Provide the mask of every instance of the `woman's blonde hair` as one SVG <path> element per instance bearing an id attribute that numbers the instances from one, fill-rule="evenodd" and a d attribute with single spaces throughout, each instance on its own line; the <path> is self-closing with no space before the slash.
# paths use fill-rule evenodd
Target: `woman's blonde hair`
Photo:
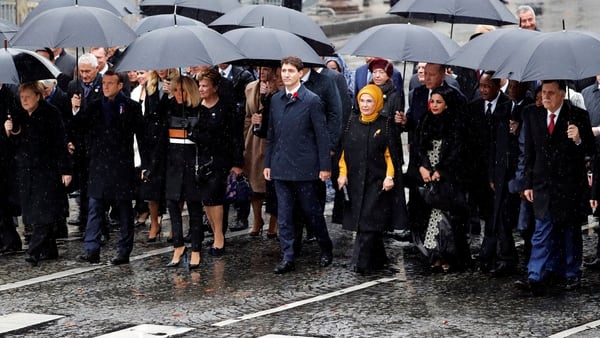
<path id="1" fill-rule="evenodd" d="M 178 85 L 181 85 L 182 91 L 186 92 L 187 96 L 185 101 L 185 105 L 189 107 L 197 107 L 200 103 L 200 97 L 198 83 L 193 79 L 187 76 L 177 76 L 171 79 L 170 89 L 173 93 Z"/>

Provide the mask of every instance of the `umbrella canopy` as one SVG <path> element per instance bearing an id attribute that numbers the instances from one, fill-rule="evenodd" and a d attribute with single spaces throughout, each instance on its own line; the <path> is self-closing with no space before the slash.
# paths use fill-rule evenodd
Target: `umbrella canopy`
<path id="1" fill-rule="evenodd" d="M 468 42 L 457 50 L 446 63 L 450 65 L 460 66 L 477 70 L 497 70 L 502 63 L 507 59 L 513 56 L 515 52 L 527 44 L 527 40 L 540 34 L 540 32 L 526 29 L 499 29 L 481 35 Z"/>
<path id="2" fill-rule="evenodd" d="M 3 40 L 10 40 L 18 30 L 19 28 L 18 26 L 6 20 L 0 19 L 0 39 Z"/>
<path id="3" fill-rule="evenodd" d="M 518 20 L 502 2 L 497 0 L 401 0 L 387 12 L 408 18 L 423 19 L 435 21 L 440 21 L 452 23 L 479 24 L 485 24 L 497 26 L 518 24 Z"/>
<path id="4" fill-rule="evenodd" d="M 518 20 L 502 2 L 497 0 L 402 0 L 395 4 L 387 13 L 394 14 L 409 18 L 448 22 L 452 24 L 450 36 L 452 37 L 453 26 L 455 23 L 476 24 L 484 24 L 498 26 L 518 24 Z"/>
<path id="5" fill-rule="evenodd" d="M 152 15 L 161 14 L 176 13 L 191 18 L 195 19 L 207 24 L 213 21 L 223 14 L 233 10 L 241 6 L 238 0 L 153 0 L 141 0 L 140 7 L 144 15 L 150 16 Z"/>
<path id="6" fill-rule="evenodd" d="M 119 71 L 146 69 L 161 69 L 201 65 L 216 65 L 220 63 L 227 63 L 245 58 L 238 48 L 222 35 L 211 29 L 199 26 L 173 26 L 157 29 L 141 35 L 125 49 L 122 59 L 115 67 Z"/>
<path id="7" fill-rule="evenodd" d="M 516 51 L 498 68 L 494 77 L 510 79 L 520 81 L 528 81 L 554 79 L 576 80 L 594 76 L 600 74 L 600 62 L 597 61 L 600 54 L 600 34 L 584 31 L 560 31 L 558 32 L 542 33 L 530 39 Z"/>
<path id="8" fill-rule="evenodd" d="M 158 15 L 151 16 L 144 18 L 135 24 L 132 28 L 137 35 L 140 35 L 147 32 L 161 28 L 163 28 L 178 25 L 186 26 L 187 25 L 195 25 L 205 27 L 207 26 L 204 23 L 184 16 L 173 14 L 160 14 Z"/>
<path id="9" fill-rule="evenodd" d="M 302 59 L 303 63 L 310 65 L 323 65 L 323 61 L 320 57 L 307 43 L 297 36 L 291 33 L 277 29 L 262 27 L 256 27 L 252 28 L 243 28 L 230 31 L 222 35 L 238 47 L 246 57 L 244 61 L 250 65 L 276 66 L 280 64 L 281 59 L 288 56 L 296 56 Z"/>
<path id="10" fill-rule="evenodd" d="M 12 46 L 37 48 L 42 47 L 84 47 L 103 46 L 108 47 L 126 45 L 135 39 L 136 35 L 131 28 L 118 17 L 109 11 L 99 8 L 79 6 L 71 6 L 52 9 L 42 12 L 25 23 L 10 42 Z"/>
<path id="11" fill-rule="evenodd" d="M 208 25 L 220 32 L 224 32 L 241 27 L 264 27 L 273 28 L 286 31 L 297 35 L 307 42 L 319 55 L 334 55 L 334 50 L 333 46 L 321 28 L 310 17 L 303 13 L 289 8 L 271 5 L 247 5 L 233 10 L 227 13 Z"/>
<path id="12" fill-rule="evenodd" d="M 131 1 L 125 0 L 43 0 L 33 9 L 28 14 L 24 23 L 43 12 L 47 10 L 62 7 L 70 7 L 75 5 L 88 7 L 101 8 L 109 11 L 118 16 L 124 16 L 137 13 L 138 11 Z"/>
<path id="13" fill-rule="evenodd" d="M 12 48 L 2 48 L 0 51 L 0 83 L 17 84 L 47 79 L 55 78 L 61 73 L 50 61 L 34 52 L 22 49 Z"/>
<path id="14" fill-rule="evenodd" d="M 338 54 L 348 54 L 358 56 L 375 56 L 390 59 L 396 61 L 404 61 L 427 62 L 443 64 L 447 61 L 452 54 L 458 50 L 458 44 L 445 35 L 425 27 L 408 24 L 386 24 L 372 27 L 362 32 L 348 40 L 344 46 L 338 50 Z"/>

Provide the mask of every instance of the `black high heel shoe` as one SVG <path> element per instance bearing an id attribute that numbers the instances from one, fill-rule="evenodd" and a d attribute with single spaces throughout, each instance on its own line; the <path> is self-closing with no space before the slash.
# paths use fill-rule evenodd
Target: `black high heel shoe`
<path id="1" fill-rule="evenodd" d="M 159 222 L 158 231 L 155 237 L 148 237 L 146 241 L 148 243 L 154 243 L 158 241 L 160 242 L 162 234 L 162 222 Z"/>
<path id="2" fill-rule="evenodd" d="M 223 247 L 221 248 L 211 247 L 208 251 L 209 254 L 213 256 L 218 257 L 222 256 L 225 252 L 225 248 Z"/>
<path id="3" fill-rule="evenodd" d="M 187 247 L 184 247 L 184 249 L 180 256 L 179 255 L 179 260 L 176 262 L 172 261 L 167 264 L 166 263 L 166 267 L 178 267 L 183 259 L 184 262 L 187 262 Z"/>

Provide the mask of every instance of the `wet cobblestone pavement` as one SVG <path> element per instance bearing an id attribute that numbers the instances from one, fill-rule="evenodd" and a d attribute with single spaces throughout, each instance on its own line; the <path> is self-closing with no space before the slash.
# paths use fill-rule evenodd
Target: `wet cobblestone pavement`
<path id="1" fill-rule="evenodd" d="M 600 273 L 584 271 L 584 285 L 582 289 L 568 293 L 558 289 L 541 298 L 523 298 L 513 285 L 515 278 L 525 276 L 524 268 L 518 276 L 495 279 L 475 271 L 432 275 L 417 250 L 408 243 L 389 239 L 386 246 L 395 268 L 364 277 L 351 272 L 348 266 L 352 243 L 352 234 L 342 230 L 339 225 L 329 224 L 335 247 L 333 265 L 327 268 L 318 268 L 318 246 L 314 242 L 305 244 L 295 272 L 274 276 L 272 269 L 279 259 L 278 241 L 271 239 L 249 237 L 244 231 L 229 234 L 226 256 L 216 258 L 209 256 L 204 249 L 200 269 L 191 271 L 182 266 L 175 269 L 163 267 L 171 259 L 171 248 L 165 240 L 155 244 L 146 244 L 147 228 L 138 229 L 132 263 L 123 266 L 93 265 L 77 262 L 75 258 L 81 251 L 81 241 L 75 238 L 60 243 L 60 260 L 43 262 L 40 267 L 32 268 L 24 260 L 24 254 L 0 255 L 1 316 L 18 311 L 66 316 L 56 321 L 10 333 L 4 337 L 93 337 L 141 324 L 171 325 L 195 328 L 182 337 L 259 337 L 274 333 L 293 336 L 331 337 L 542 337 L 600 319 L 599 295 L 595 292 L 600 286 Z M 57 273 L 62 272 L 70 275 L 19 287 L 16 283 Z M 105 262 L 112 257 L 116 232 L 103 250 L 101 262 Z M 592 254 L 597 236 L 585 233 L 586 254 Z M 593 337 L 594 330 L 588 330 L 570 337 Z M 168 220 L 163 223 L 163 234 L 168 233 Z M 324 298 L 310 302 L 315 296 Z M 305 305 L 293 303 L 307 300 Z"/>

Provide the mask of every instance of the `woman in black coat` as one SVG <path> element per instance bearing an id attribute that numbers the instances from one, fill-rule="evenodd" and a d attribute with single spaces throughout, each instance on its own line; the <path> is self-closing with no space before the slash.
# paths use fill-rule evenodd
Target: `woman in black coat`
<path id="1" fill-rule="evenodd" d="M 209 250 L 209 254 L 220 257 L 224 252 L 223 219 L 223 206 L 227 177 L 231 171 L 238 176 L 242 174 L 242 169 L 244 164 L 243 153 L 244 148 L 243 139 L 243 121 L 236 118 L 235 108 L 226 100 L 220 98 L 218 94 L 221 77 L 215 69 L 208 69 L 198 75 L 200 96 L 202 100 L 199 109 L 199 121 L 193 128 L 189 136 L 196 144 L 198 151 L 198 164 L 210 163 L 210 173 L 199 186 L 203 201 L 204 209 L 211 226 L 214 236 L 213 246 Z"/>
<path id="2" fill-rule="evenodd" d="M 342 154 L 339 162 L 340 172 L 338 183 L 340 190 L 346 189 L 349 199 L 349 205 L 344 210 L 343 228 L 357 232 L 352 261 L 354 271 L 364 273 L 383 268 L 387 260 L 383 239 L 383 233 L 390 222 L 394 209 L 405 209 L 405 203 L 399 203 L 395 198 L 395 189 L 403 191 L 401 165 L 395 154 L 398 154 L 396 139 L 392 130 L 394 121 L 380 114 L 383 107 L 383 94 L 378 86 L 371 84 L 362 88 L 357 95 L 360 115 L 352 116 L 343 134 L 341 145 Z"/>
<path id="3" fill-rule="evenodd" d="M 461 138 L 461 129 L 456 109 L 457 105 L 456 93 L 450 87 L 442 86 L 431 91 L 430 109 L 422 119 L 418 129 L 417 141 L 419 152 L 417 158 L 420 177 L 415 178 L 420 182 L 426 184 L 433 181 L 447 182 L 456 187 L 456 191 L 461 191 L 465 180 L 464 175 L 466 171 L 463 166 L 464 144 Z M 458 210 L 444 211 L 430 206 L 429 212 L 425 212 L 426 217 L 421 224 L 427 227 L 423 241 L 424 247 L 428 250 L 433 272 L 447 271 L 463 268 L 471 259 L 464 229 L 466 216 L 464 210 Z M 458 200 L 458 196 L 443 196 L 449 200 Z"/>
<path id="4" fill-rule="evenodd" d="M 58 258 L 54 229 L 60 223 L 64 223 L 67 215 L 67 197 L 65 189 L 71 182 L 71 166 L 67 151 L 65 131 L 59 111 L 43 99 L 43 86 L 37 82 L 24 84 L 19 87 L 20 102 L 25 112 L 21 117 L 19 125 L 15 126 L 10 118 L 4 123 L 5 133 L 15 150 L 15 160 L 17 172 L 18 195 L 22 211 L 23 223 L 32 226 L 33 232 L 25 260 L 36 266 L 41 258 Z"/>
<path id="5" fill-rule="evenodd" d="M 190 140 L 188 131 L 198 122 L 200 101 L 197 82 L 188 76 L 177 76 L 172 79 L 170 88 L 173 98 L 162 104 L 159 109 L 165 111 L 168 118 L 168 128 L 163 131 L 164 136 L 169 140 L 166 155 L 160 147 L 156 148 L 153 163 L 165 159 L 166 167 L 165 198 L 172 225 L 172 236 L 174 249 L 172 261 L 168 263 L 166 267 L 178 267 L 182 259 L 187 260 L 183 231 L 182 208 L 185 201 L 188 211 L 192 253 L 191 255 L 190 268 L 198 268 L 200 261 L 200 252 L 203 240 L 202 221 L 203 210 L 202 201 L 202 195 L 195 180 L 195 168 L 198 164 L 198 149 L 194 141 Z"/>

